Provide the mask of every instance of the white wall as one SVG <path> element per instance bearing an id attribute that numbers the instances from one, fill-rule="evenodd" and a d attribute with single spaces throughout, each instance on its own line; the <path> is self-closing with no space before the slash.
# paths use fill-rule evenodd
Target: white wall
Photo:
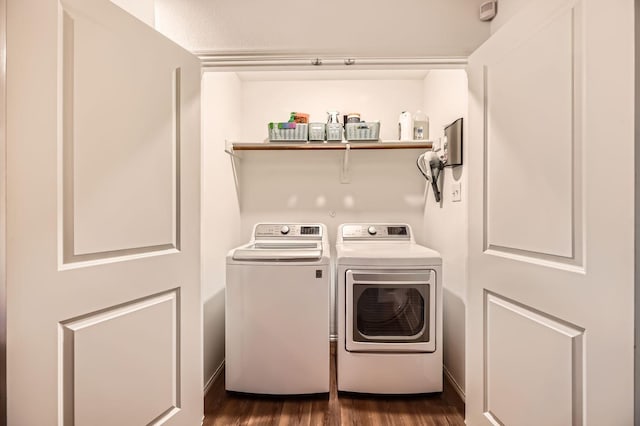
<path id="1" fill-rule="evenodd" d="M 155 22 L 155 0 L 110 0 L 110 1 L 145 23 L 154 28 Z"/>
<path id="2" fill-rule="evenodd" d="M 350 156 L 350 183 L 344 184 L 340 182 L 343 152 L 298 152 L 286 151 L 264 152 L 243 152 L 239 172 L 243 235 L 248 237 L 254 223 L 263 220 L 297 220 L 325 222 L 328 226 L 330 239 L 334 243 L 338 225 L 345 222 L 361 220 L 407 220 L 421 236 L 424 181 L 414 165 L 420 150 L 398 151 L 351 151 Z M 397 139 L 397 123 L 400 112 L 404 110 L 414 111 L 423 107 L 423 71 L 416 79 L 412 73 L 409 79 L 391 79 L 372 72 L 359 75 L 375 76 L 382 79 L 354 80 L 309 80 L 310 72 L 305 72 L 306 79 L 282 81 L 260 81 L 244 80 L 242 86 L 243 123 L 241 134 L 243 141 L 263 141 L 267 136 L 267 123 L 273 121 L 287 121 L 291 111 L 309 112 L 311 121 L 326 122 L 327 111 L 360 112 L 364 121 L 381 120 L 380 136 L 384 139 Z"/>
<path id="3" fill-rule="evenodd" d="M 204 336 L 204 380 L 206 384 L 224 360 L 225 282 L 226 253 L 232 248 L 240 244 L 244 237 L 240 231 L 240 214 L 238 196 L 230 157 L 224 153 L 224 139 L 238 137 L 241 113 L 240 94 L 241 83 L 235 74 L 225 73 L 204 73 L 202 83 L 202 216 L 202 285 Z"/>
<path id="4" fill-rule="evenodd" d="M 292 3 L 284 0 L 261 1 L 211 0 L 156 0 L 156 25 L 159 30 L 188 49 L 199 50 L 266 52 L 296 52 L 338 54 L 361 56 L 467 56 L 489 36 L 489 24 L 478 20 L 479 6 L 483 0 L 400 0 L 385 2 L 373 2 L 365 0 L 309 2 Z"/>
<path id="5" fill-rule="evenodd" d="M 381 121 L 380 135 L 382 139 L 398 139 L 397 125 L 400 112 L 405 110 L 414 111 L 422 106 L 423 96 L 423 79 L 426 71 L 405 73 L 379 72 L 371 71 L 357 73 L 364 79 L 310 80 L 312 72 L 278 72 L 275 77 L 279 80 L 255 81 L 249 80 L 243 81 L 243 116 L 242 137 L 247 140 L 261 141 L 267 137 L 267 122 L 287 121 L 291 111 L 302 111 L 310 114 L 310 121 L 327 122 L 327 111 L 336 110 L 342 113 L 359 112 L 363 121 Z M 290 76 L 292 80 L 280 80 L 284 76 Z M 270 73 L 259 73 L 269 78 Z M 340 76 L 349 75 L 343 71 Z M 332 75 L 322 72 L 322 76 Z M 408 79 L 401 79 L 405 74 Z"/>
<path id="6" fill-rule="evenodd" d="M 445 168 L 441 181 L 442 201 L 436 204 L 432 191 L 429 187 L 424 215 L 424 240 L 425 244 L 439 251 L 443 255 L 444 312 L 444 365 L 463 393 L 465 381 L 465 314 L 466 304 L 468 212 L 466 198 L 467 180 L 464 165 L 453 168 L 449 167 Z M 467 79 L 465 70 L 431 70 L 424 80 L 424 109 L 430 120 L 430 139 L 438 139 L 444 135 L 443 128 L 461 116 L 466 123 L 467 109 Z M 453 182 L 461 182 L 462 201 L 453 203 L 451 196 L 451 186 Z M 463 129 L 463 165 L 466 158 L 466 151 L 464 147 L 465 129 Z"/>

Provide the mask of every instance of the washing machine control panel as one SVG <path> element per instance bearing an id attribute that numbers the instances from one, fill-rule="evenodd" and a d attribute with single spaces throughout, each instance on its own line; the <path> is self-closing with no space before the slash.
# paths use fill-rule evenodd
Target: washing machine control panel
<path id="1" fill-rule="evenodd" d="M 342 229 L 342 238 L 345 240 L 361 239 L 374 240 L 382 239 L 387 240 L 391 239 L 398 240 L 410 240 L 410 228 L 408 225 L 386 224 L 371 224 L 369 225 L 345 225 Z"/>
<path id="2" fill-rule="evenodd" d="M 255 237 L 260 238 L 269 237 L 267 238 L 281 237 L 294 238 L 292 237 L 301 238 L 308 238 L 317 239 L 322 237 L 322 227 L 319 225 L 284 224 L 258 224 L 255 229 Z"/>

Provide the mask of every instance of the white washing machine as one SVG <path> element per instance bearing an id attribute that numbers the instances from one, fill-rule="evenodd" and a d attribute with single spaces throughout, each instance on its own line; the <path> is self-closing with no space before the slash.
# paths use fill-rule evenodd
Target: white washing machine
<path id="1" fill-rule="evenodd" d="M 325 226 L 320 224 L 256 224 L 250 242 L 229 252 L 227 262 L 225 362 L 226 390 L 262 394 L 305 394 L 329 392 L 330 361 L 329 332 L 330 252 Z"/>
<path id="2" fill-rule="evenodd" d="M 442 355 L 442 261 L 439 253 L 423 246 L 416 244 L 410 226 L 405 224 L 344 224 L 339 227 L 336 245 L 336 280 L 338 287 L 338 305 L 337 385 L 339 391 L 382 394 L 405 394 L 441 392 L 443 384 Z"/>

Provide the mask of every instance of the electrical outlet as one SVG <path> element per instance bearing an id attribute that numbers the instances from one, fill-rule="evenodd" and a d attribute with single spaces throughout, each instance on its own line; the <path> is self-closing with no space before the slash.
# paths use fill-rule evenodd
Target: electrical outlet
<path id="1" fill-rule="evenodd" d="M 452 201 L 455 202 L 460 202 L 461 200 L 461 182 L 453 182 L 451 185 L 451 190 L 450 192 Z"/>

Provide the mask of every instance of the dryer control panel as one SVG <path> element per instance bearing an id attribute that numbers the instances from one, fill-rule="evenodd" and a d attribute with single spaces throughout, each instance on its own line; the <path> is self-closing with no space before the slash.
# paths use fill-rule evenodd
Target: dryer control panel
<path id="1" fill-rule="evenodd" d="M 296 238 L 322 239 L 322 227 L 319 225 L 285 224 L 259 224 L 255 226 L 254 235 L 257 238 L 275 238 L 279 237 Z"/>
<path id="2" fill-rule="evenodd" d="M 411 239 L 411 231 L 409 225 L 403 224 L 356 224 L 352 225 L 344 225 L 342 228 L 342 236 L 343 240 L 377 240 L 381 239 L 388 240 L 405 240 L 407 241 Z"/>

